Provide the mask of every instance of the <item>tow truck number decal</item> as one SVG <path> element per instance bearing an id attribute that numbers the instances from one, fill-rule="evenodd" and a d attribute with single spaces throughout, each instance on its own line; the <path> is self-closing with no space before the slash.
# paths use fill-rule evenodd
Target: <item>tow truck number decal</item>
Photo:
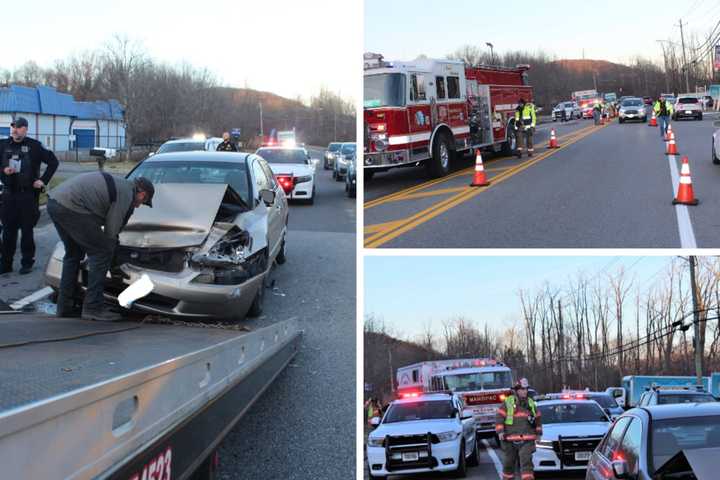
<path id="1" fill-rule="evenodd" d="M 164 452 L 160 454 L 145 465 L 140 473 L 135 473 L 129 480 L 172 480 L 171 471 L 172 451 L 169 445 Z"/>

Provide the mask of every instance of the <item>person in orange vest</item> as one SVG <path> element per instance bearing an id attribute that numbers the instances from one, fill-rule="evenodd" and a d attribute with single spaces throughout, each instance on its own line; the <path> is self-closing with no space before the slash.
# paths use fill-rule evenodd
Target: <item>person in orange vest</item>
<path id="1" fill-rule="evenodd" d="M 516 465 L 519 459 L 521 474 L 521 480 L 534 480 L 534 473 L 532 456 L 535 451 L 535 440 L 542 436 L 541 414 L 534 400 L 528 396 L 528 380 L 522 377 L 513 387 L 514 393 L 505 399 L 503 406 L 497 411 L 495 429 L 501 444 L 503 455 L 503 471 L 502 476 L 503 480 L 510 480 L 514 479 Z"/>

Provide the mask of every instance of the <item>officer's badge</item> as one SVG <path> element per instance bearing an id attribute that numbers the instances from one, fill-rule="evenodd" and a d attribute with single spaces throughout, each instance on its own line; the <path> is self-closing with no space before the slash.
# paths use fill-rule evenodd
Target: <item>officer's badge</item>
<path id="1" fill-rule="evenodd" d="M 21 152 L 24 153 L 28 153 L 29 151 L 29 147 L 25 145 L 21 146 Z"/>

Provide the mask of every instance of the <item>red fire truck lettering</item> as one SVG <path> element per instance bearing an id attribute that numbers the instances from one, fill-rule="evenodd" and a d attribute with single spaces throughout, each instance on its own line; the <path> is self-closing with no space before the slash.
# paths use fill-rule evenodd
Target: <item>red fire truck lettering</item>
<path id="1" fill-rule="evenodd" d="M 171 447 L 167 447 L 165 451 L 156 457 L 149 463 L 144 466 L 141 473 L 136 473 L 130 477 L 130 480 L 172 480 L 171 469 L 172 454 Z"/>

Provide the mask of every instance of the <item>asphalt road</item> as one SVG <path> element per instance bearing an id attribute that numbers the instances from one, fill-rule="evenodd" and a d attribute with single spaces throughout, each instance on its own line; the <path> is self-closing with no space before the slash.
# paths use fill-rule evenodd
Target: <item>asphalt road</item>
<path id="1" fill-rule="evenodd" d="M 289 261 L 272 272 L 273 288 L 266 294 L 264 315 L 259 318 L 245 320 L 251 330 L 296 316 L 305 332 L 300 352 L 220 445 L 220 479 L 310 478 L 334 480 L 355 477 L 355 426 L 356 352 L 355 305 L 356 283 L 355 199 L 346 198 L 343 183 L 332 181 L 330 171 L 318 170 L 317 197 L 314 206 L 291 203 L 287 252 Z M 58 238 L 53 226 L 44 214 L 35 233 L 38 265 L 31 274 L 22 276 L 16 273 L 0 275 L 1 299 L 10 302 L 23 298 L 44 287 L 42 270 Z M 28 309 L 53 311 L 54 306 L 45 299 L 28 305 Z M 72 174 L 94 167 L 69 165 L 60 170 Z M 320 158 L 322 152 L 311 150 L 313 158 Z"/>
<path id="2" fill-rule="evenodd" d="M 482 440 L 479 446 L 479 465 L 474 467 L 469 467 L 466 478 L 470 480 L 502 480 L 502 451 L 496 447 L 493 441 L 487 440 Z M 534 473 L 537 479 L 559 480 L 562 479 L 585 479 L 585 470 L 580 470 L 573 472 Z M 388 477 L 388 480 L 435 480 L 457 478 L 450 474 L 431 473 L 433 474 L 421 474 L 402 476 L 394 476 Z M 370 478 L 368 474 L 367 465 L 365 465 L 364 474 L 364 479 L 367 480 Z M 520 474 L 516 473 L 515 479 L 520 480 Z"/>
<path id="3" fill-rule="evenodd" d="M 720 209 L 720 168 L 709 161 L 714 114 L 706 114 L 704 120 L 672 122 L 680 154 L 689 157 L 694 190 L 701 203 L 694 207 L 673 207 L 674 190 L 670 159 L 679 168 L 681 157 L 667 157 L 658 129 L 639 123 L 619 124 L 616 118 L 609 126 L 593 127 L 591 120 L 578 120 L 563 124 L 549 124 L 539 131 L 535 158 L 521 160 L 489 154 L 483 156 L 491 186 L 471 188 L 473 157 L 457 162 L 453 173 L 439 180 L 427 181 L 422 168 L 407 168 L 376 175 L 365 187 L 365 247 L 441 248 L 462 247 L 495 248 L 584 248 L 718 247 L 720 224 L 717 214 Z M 547 150 L 547 128 L 557 128 L 561 149 Z"/>

